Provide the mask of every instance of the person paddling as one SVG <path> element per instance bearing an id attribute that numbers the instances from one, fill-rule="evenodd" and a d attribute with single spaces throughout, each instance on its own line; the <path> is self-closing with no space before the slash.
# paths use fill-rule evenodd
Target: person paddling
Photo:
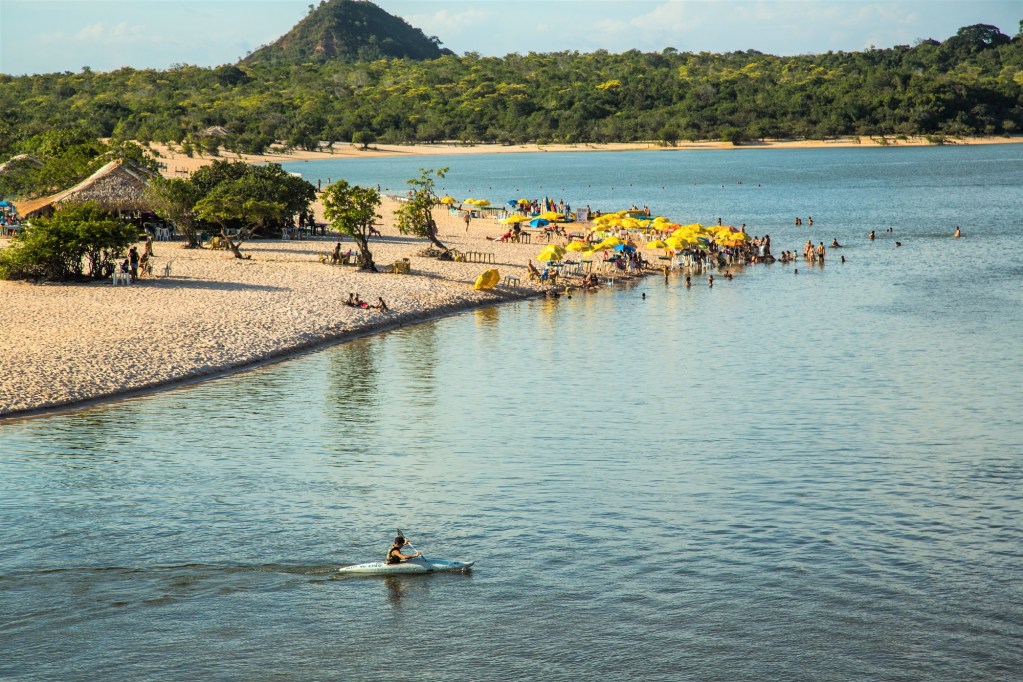
<path id="1" fill-rule="evenodd" d="M 421 556 L 421 553 L 417 551 L 413 554 L 409 555 L 402 554 L 401 549 L 410 543 L 404 537 L 399 535 L 395 538 L 394 543 L 387 554 L 386 563 L 391 564 L 396 564 Z"/>

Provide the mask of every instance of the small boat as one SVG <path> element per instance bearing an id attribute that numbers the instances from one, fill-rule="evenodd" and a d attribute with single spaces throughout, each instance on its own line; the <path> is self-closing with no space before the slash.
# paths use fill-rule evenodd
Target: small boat
<path id="1" fill-rule="evenodd" d="M 379 561 L 340 567 L 337 572 L 344 574 L 382 575 L 391 574 L 416 574 L 438 572 L 466 571 L 474 565 L 474 561 L 451 561 L 435 559 L 428 559 L 424 557 L 418 557 L 395 564 Z"/>

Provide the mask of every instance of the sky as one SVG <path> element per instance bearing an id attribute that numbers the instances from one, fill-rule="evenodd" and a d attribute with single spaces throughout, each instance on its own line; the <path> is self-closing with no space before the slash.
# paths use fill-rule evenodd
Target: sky
<path id="1" fill-rule="evenodd" d="M 965 25 L 992 24 L 1011 37 L 1019 32 L 1023 13 L 1022 0 L 376 0 L 377 5 L 440 40 L 443 46 L 459 54 L 473 52 L 490 57 L 513 53 L 605 50 L 615 53 L 635 49 L 652 53 L 670 47 L 683 52 L 753 50 L 776 55 L 808 54 L 910 45 L 927 38 L 943 41 Z M 164 69 L 181 64 L 208 66 L 232 63 L 289 31 L 320 0 L 0 0 L 0 73 L 15 75 L 82 70 L 109 71 L 123 67 Z"/>

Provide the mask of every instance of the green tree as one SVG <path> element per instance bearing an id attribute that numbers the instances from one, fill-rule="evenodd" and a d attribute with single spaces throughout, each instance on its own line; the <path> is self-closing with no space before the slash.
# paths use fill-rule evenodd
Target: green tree
<path id="1" fill-rule="evenodd" d="M 82 279 L 87 264 L 91 278 L 105 277 L 113 259 L 120 257 L 126 248 L 137 239 L 137 231 L 133 226 L 113 219 L 93 201 L 61 207 L 50 219 L 37 219 L 16 238 L 9 247 L 0 252 L 0 279 L 29 279 L 59 281 Z"/>
<path id="2" fill-rule="evenodd" d="M 358 243 L 362 255 L 361 270 L 377 271 L 369 246 L 369 232 L 379 215 L 375 212 L 382 202 L 379 193 L 373 188 L 354 186 L 343 180 L 339 180 L 328 187 L 325 191 L 322 198 L 325 209 L 325 215 L 331 222 L 333 228 L 352 237 Z"/>
<path id="3" fill-rule="evenodd" d="M 444 178 L 449 168 L 445 167 L 436 170 L 420 168 L 420 177 L 407 180 L 407 184 L 412 187 L 407 200 L 402 202 L 394 213 L 396 217 L 399 230 L 402 234 L 409 234 L 429 239 L 436 246 L 446 252 L 447 248 L 437 237 L 437 226 L 432 211 L 439 203 L 439 198 L 435 190 L 436 180 Z"/>
<path id="4" fill-rule="evenodd" d="M 220 237 L 225 240 L 235 257 L 239 259 L 243 258 L 240 248 L 267 220 L 279 220 L 284 216 L 286 209 L 285 203 L 264 198 L 269 193 L 264 179 L 248 176 L 218 184 L 212 191 L 195 205 L 195 216 L 220 226 Z"/>
<path id="5" fill-rule="evenodd" d="M 369 145 L 376 141 L 376 137 L 370 130 L 362 130 L 352 133 L 352 144 L 361 145 L 363 150 L 368 149 Z"/>
<path id="6" fill-rule="evenodd" d="M 187 248 L 195 248 L 199 247 L 198 234 L 198 224 L 194 209 L 201 196 L 197 187 L 190 180 L 155 178 L 147 185 L 143 196 L 144 200 L 158 216 L 173 223 L 187 237 Z"/>

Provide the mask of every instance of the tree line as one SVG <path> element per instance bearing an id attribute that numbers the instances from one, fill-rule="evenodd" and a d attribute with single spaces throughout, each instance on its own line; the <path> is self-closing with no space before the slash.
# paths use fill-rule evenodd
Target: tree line
<path id="1" fill-rule="evenodd" d="M 0 159 L 26 150 L 36 136 L 56 128 L 85 130 L 94 138 L 179 144 L 188 153 L 261 152 L 277 141 L 293 148 L 314 149 L 325 143 L 427 143 L 450 141 L 501 143 L 555 143 L 658 141 L 669 146 L 683 140 L 724 140 L 739 143 L 766 138 L 820 139 L 846 135 L 897 136 L 901 135 L 952 136 L 1023 133 L 1023 32 L 1011 38 L 993 26 L 980 24 L 963 28 L 945 41 L 923 40 L 912 46 L 785 57 L 748 50 L 721 54 L 680 52 L 671 48 L 658 52 L 562 52 L 486 57 L 471 53 L 428 60 L 384 59 L 367 62 L 245 63 L 208 68 L 181 65 L 165 70 L 123 68 L 112 72 L 71 72 L 15 77 L 0 74 Z"/>

